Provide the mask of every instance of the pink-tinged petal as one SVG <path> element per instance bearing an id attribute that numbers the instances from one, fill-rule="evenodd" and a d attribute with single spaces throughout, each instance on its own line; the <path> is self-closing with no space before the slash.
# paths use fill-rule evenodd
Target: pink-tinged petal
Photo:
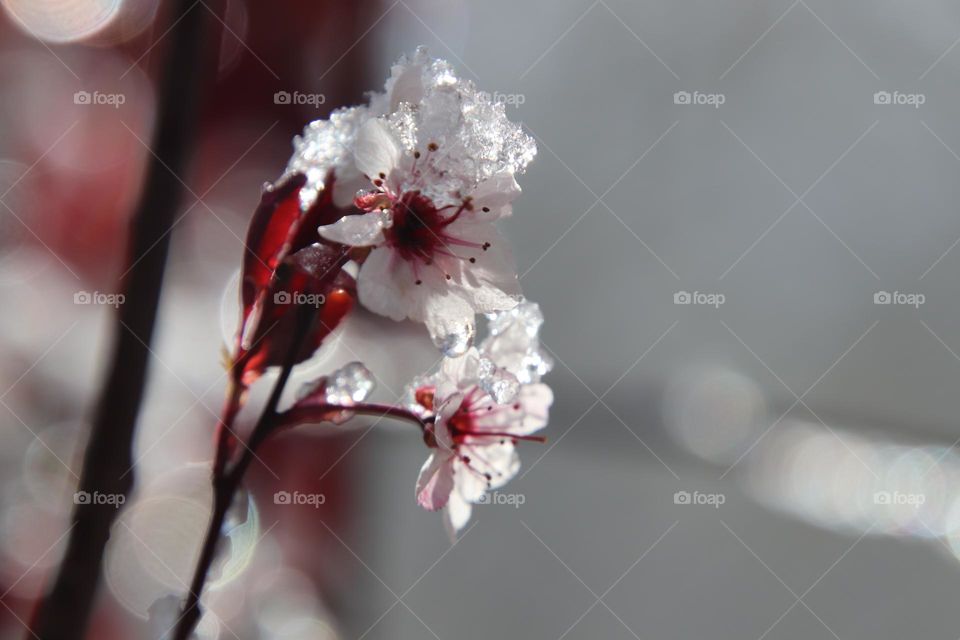
<path id="1" fill-rule="evenodd" d="M 421 469 L 416 486 L 417 501 L 420 506 L 430 511 L 435 511 L 441 509 L 447 504 L 454 486 L 453 467 L 453 458 L 447 453 L 435 451 L 425 463 Z"/>
<path id="2" fill-rule="evenodd" d="M 368 121 L 361 127 L 357 137 L 355 156 L 355 163 L 359 170 L 373 180 L 377 179 L 380 175 L 389 176 L 398 163 L 401 156 L 401 150 L 399 145 L 385 123 L 377 119 L 373 119 Z"/>
<path id="3" fill-rule="evenodd" d="M 335 223 L 319 227 L 318 232 L 324 239 L 350 246 L 363 247 L 381 244 L 385 241 L 383 232 L 385 220 L 378 212 L 358 215 L 348 215 L 341 218 Z"/>

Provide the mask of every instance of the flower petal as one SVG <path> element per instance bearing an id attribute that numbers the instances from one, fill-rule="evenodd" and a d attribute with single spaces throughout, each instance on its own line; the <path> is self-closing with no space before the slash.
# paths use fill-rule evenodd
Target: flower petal
<path id="1" fill-rule="evenodd" d="M 461 497 L 456 492 L 450 496 L 445 513 L 447 527 L 453 535 L 460 530 L 468 523 L 472 513 L 472 505 Z"/>
<path id="2" fill-rule="evenodd" d="M 332 224 L 318 227 L 318 232 L 324 239 L 351 246 L 373 246 L 385 242 L 383 231 L 384 227 L 384 219 L 379 212 L 365 214 L 344 216 Z"/>
<path id="3" fill-rule="evenodd" d="M 355 153 L 355 163 L 360 171 L 374 180 L 382 174 L 387 177 L 397 165 L 401 156 L 401 148 L 385 123 L 378 119 L 372 119 L 364 123 L 358 132 Z"/>
<path id="4" fill-rule="evenodd" d="M 533 433 L 545 427 L 548 421 L 549 409 L 553 402 L 553 393 L 549 386 L 541 383 L 522 385 L 518 400 L 522 407 L 523 417 L 520 422 L 512 426 L 510 432 L 519 435 L 525 435 Z"/>
<path id="5" fill-rule="evenodd" d="M 511 215 L 513 209 L 508 205 L 522 192 L 512 172 L 503 172 L 481 182 L 470 194 L 473 199 L 475 219 L 493 220 Z"/>
<path id="6" fill-rule="evenodd" d="M 449 226 L 449 234 L 477 244 L 487 246 L 487 250 L 460 251 L 475 259 L 474 264 L 462 260 L 459 271 L 453 274 L 453 282 L 457 287 L 457 293 L 467 300 L 474 311 L 481 313 L 490 313 L 514 308 L 522 298 L 520 285 L 516 272 L 514 259 L 508 243 L 491 223 L 467 221 L 463 222 L 457 221 Z"/>
<path id="7" fill-rule="evenodd" d="M 419 474 L 416 486 L 417 501 L 419 505 L 428 510 L 433 511 L 439 510 L 447 504 L 454 486 L 453 459 L 448 453 L 436 451 L 431 456 L 424 464 Z"/>
<path id="8" fill-rule="evenodd" d="M 358 275 L 358 294 L 361 303 L 372 312 L 400 321 L 408 318 L 422 322 L 427 283 L 421 286 L 415 284 L 417 277 L 410 262 L 403 260 L 389 247 L 381 247 L 373 250 L 364 262 Z"/>

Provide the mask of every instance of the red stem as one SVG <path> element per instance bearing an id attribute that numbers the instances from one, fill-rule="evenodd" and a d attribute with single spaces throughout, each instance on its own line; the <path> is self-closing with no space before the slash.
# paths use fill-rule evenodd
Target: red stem
<path id="1" fill-rule="evenodd" d="M 291 428 L 303 424 L 328 421 L 327 415 L 347 411 L 359 415 L 373 416 L 379 418 L 388 416 L 413 422 L 424 430 L 427 424 L 432 422 L 432 418 L 425 419 L 404 408 L 395 406 L 370 403 L 349 406 L 331 405 L 319 405 L 291 408 L 279 416 L 277 428 Z"/>

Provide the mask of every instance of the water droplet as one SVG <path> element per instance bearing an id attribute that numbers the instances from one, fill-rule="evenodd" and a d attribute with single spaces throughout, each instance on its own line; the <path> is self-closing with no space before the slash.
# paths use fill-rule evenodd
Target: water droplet
<path id="1" fill-rule="evenodd" d="M 554 362 L 552 358 L 538 349 L 532 349 L 522 358 L 522 365 L 517 377 L 521 383 L 526 384 L 536 383 L 553 368 Z"/>
<path id="2" fill-rule="evenodd" d="M 543 315 L 537 303 L 524 299 L 511 309 L 487 314 L 488 328 L 491 335 L 500 335 L 515 325 L 519 326 L 531 337 L 536 337 L 544 321 Z"/>
<path id="3" fill-rule="evenodd" d="M 376 386 L 373 374 L 360 362 L 351 362 L 334 372 L 327 378 L 325 391 L 327 403 L 341 406 L 349 406 L 365 400 Z"/>
<path id="4" fill-rule="evenodd" d="M 465 354 L 472 346 L 475 334 L 475 330 L 472 324 L 468 324 L 439 338 L 435 343 L 444 355 L 451 357 L 459 357 Z"/>
<path id="5" fill-rule="evenodd" d="M 514 400 L 520 388 L 520 381 L 510 372 L 497 366 L 493 361 L 483 357 L 478 364 L 478 376 L 480 380 L 480 387 L 485 391 L 499 404 L 506 404 Z"/>

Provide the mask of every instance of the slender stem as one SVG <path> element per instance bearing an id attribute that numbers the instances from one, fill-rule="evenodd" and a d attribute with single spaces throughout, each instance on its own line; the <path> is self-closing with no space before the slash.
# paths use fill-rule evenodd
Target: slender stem
<path id="1" fill-rule="evenodd" d="M 234 422 L 242 406 L 241 400 L 245 391 L 238 378 L 239 374 L 236 365 L 232 366 L 230 382 L 215 434 L 215 454 L 213 466 L 213 478 L 221 476 L 228 461 L 232 450 L 232 444 L 235 440 L 235 435 L 232 430 Z"/>
<path id="2" fill-rule="evenodd" d="M 171 28 L 170 51 L 159 88 L 158 121 L 152 140 L 152 156 L 137 209 L 131 219 L 127 267 L 120 286 L 125 298 L 115 329 L 111 358 L 96 407 L 78 488 L 79 492 L 127 497 L 134 483 L 132 448 L 135 427 L 144 391 L 159 298 L 168 253 L 170 233 L 184 191 L 177 175 L 184 171 L 196 133 L 202 88 L 214 78 L 217 51 L 209 45 L 220 42 L 212 12 L 218 8 L 218 0 L 210 11 L 187 0 L 176 2 L 175 23 Z M 38 605 L 27 637 L 37 640 L 75 640 L 84 636 L 94 606 L 104 551 L 119 510 L 90 500 L 74 508 L 69 541 L 51 589 Z"/>
<path id="3" fill-rule="evenodd" d="M 325 421 L 325 414 L 342 412 L 346 411 L 358 415 L 362 415 L 380 418 L 388 416 L 414 423 L 423 431 L 434 420 L 430 418 L 425 419 L 404 408 L 395 406 L 370 403 L 363 403 L 350 406 L 326 405 L 307 407 L 295 407 L 288 410 L 280 416 L 281 421 L 279 427 L 289 428 L 302 424 Z"/>
<path id="4" fill-rule="evenodd" d="M 298 317 L 297 329 L 277 380 L 266 404 L 239 459 L 232 467 L 228 469 L 219 445 L 224 442 L 222 433 L 218 436 L 218 457 L 214 463 L 213 487 L 214 501 L 212 514 L 183 609 L 174 634 L 174 640 L 187 640 L 201 617 L 200 599 L 221 538 L 223 525 L 247 469 L 254 459 L 257 448 L 266 440 L 276 422 L 277 407 L 290 376 L 298 353 L 309 329 L 311 308 L 301 307 L 296 310 Z"/>

